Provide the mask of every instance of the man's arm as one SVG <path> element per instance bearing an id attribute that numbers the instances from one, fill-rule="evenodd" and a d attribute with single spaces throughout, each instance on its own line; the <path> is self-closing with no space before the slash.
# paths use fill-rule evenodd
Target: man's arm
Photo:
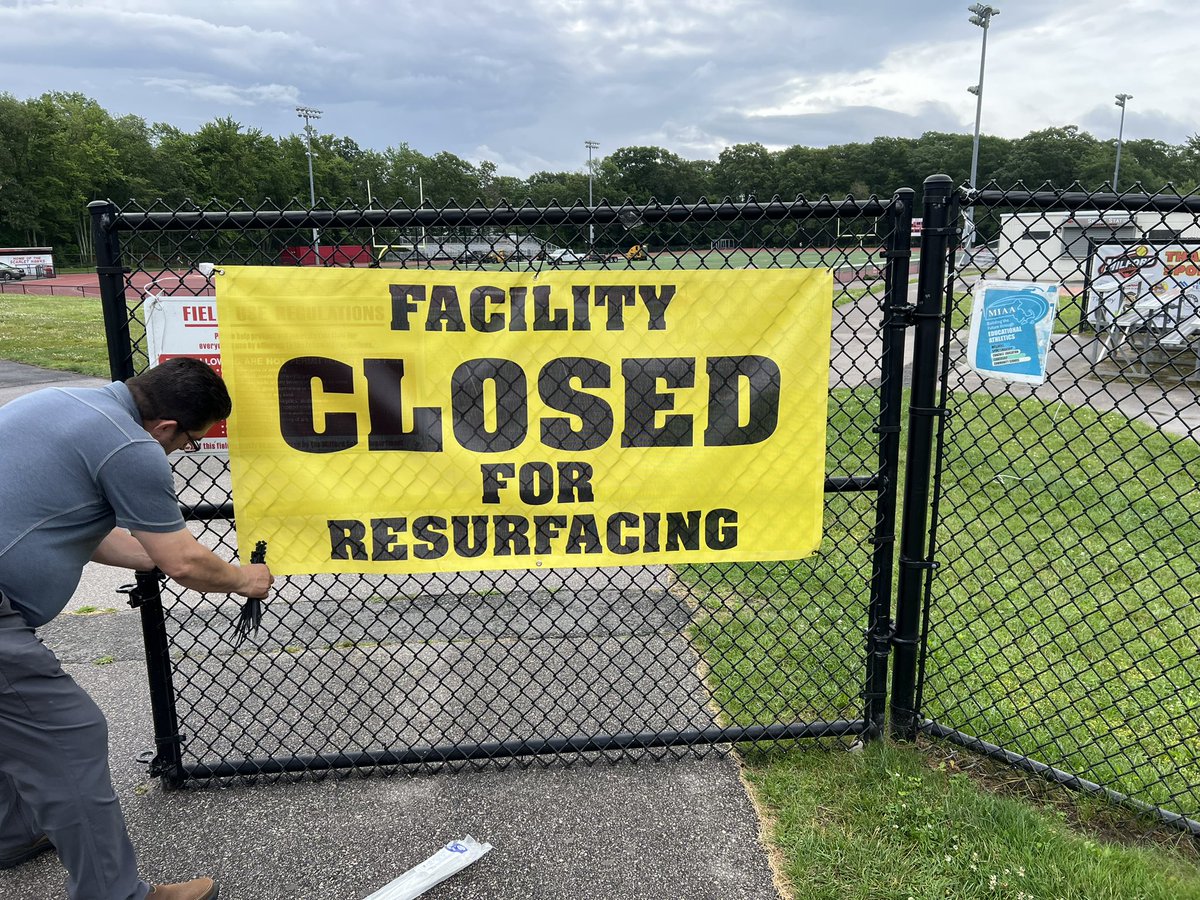
<path id="1" fill-rule="evenodd" d="M 244 597 L 266 598 L 274 579 L 265 564 L 236 565 L 226 562 L 206 548 L 186 529 L 166 533 L 133 531 L 132 536 L 144 549 L 150 560 L 172 579 L 185 587 L 202 592 L 236 593 Z"/>
<path id="2" fill-rule="evenodd" d="M 92 561 L 107 565 L 144 571 L 154 568 L 154 563 L 140 542 L 124 529 L 114 528 L 97 548 L 91 557 Z"/>

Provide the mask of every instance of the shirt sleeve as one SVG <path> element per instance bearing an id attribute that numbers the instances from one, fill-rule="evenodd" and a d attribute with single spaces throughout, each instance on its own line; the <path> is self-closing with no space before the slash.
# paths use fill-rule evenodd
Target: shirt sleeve
<path id="1" fill-rule="evenodd" d="M 127 445 L 114 452 L 101 466 L 97 474 L 98 485 L 115 512 L 116 525 L 132 530 L 167 533 L 180 530 L 185 527 L 175 490 L 170 466 L 160 445 L 150 441 L 139 441 Z"/>

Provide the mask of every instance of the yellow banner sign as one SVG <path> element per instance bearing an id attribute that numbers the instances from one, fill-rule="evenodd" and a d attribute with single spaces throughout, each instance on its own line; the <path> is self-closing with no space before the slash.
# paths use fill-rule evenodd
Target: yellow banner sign
<path id="1" fill-rule="evenodd" d="M 234 402 L 228 435 L 239 542 L 269 541 L 269 561 L 276 573 L 390 573 L 790 559 L 815 553 L 821 540 L 832 286 L 828 270 L 487 272 L 226 267 L 216 282 L 223 368 Z"/>

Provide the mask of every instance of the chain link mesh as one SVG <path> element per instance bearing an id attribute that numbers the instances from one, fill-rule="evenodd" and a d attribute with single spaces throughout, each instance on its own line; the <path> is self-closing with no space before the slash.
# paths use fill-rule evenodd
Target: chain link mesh
<path id="1" fill-rule="evenodd" d="M 1119 196 L 1081 191 L 990 187 L 967 200 L 964 240 L 955 256 L 947 300 L 945 404 L 950 412 L 941 433 L 939 497 L 935 500 L 938 569 L 927 601 L 923 691 L 920 708 L 927 731 L 1087 790 L 1109 793 L 1200 833 L 1200 694 L 1195 661 L 1200 644 L 1200 375 L 1200 215 L 1195 198 L 1172 194 Z M 979 378 L 967 366 L 972 289 L 981 278 L 1062 284 L 1045 384 L 1035 386 Z"/>
<path id="2" fill-rule="evenodd" d="M 835 273 L 834 345 L 830 387 L 825 538 L 820 555 L 800 562 L 438 574 L 418 576 L 294 576 L 278 581 L 257 636 L 235 649 L 236 601 L 164 585 L 165 626 L 173 665 L 173 698 L 180 736 L 175 780 L 455 759 L 493 765 L 603 750 L 608 758 L 641 751 L 719 753 L 712 728 L 763 726 L 763 739 L 810 734 L 848 743 L 863 732 L 868 626 L 887 632 L 871 611 L 871 578 L 881 575 L 872 536 L 882 484 L 878 476 L 884 265 L 879 250 L 891 240 L 887 203 L 863 201 L 531 208 L 281 210 L 157 205 L 113 210 L 107 228 L 119 238 L 133 372 L 148 366 L 143 303 L 149 293 L 199 295 L 213 292 L 199 263 L 267 265 L 313 264 L 506 271 L 547 268 L 656 269 L 830 267 Z M 173 462 L 179 493 L 199 540 L 227 559 L 239 553 L 230 511 L 229 465 L 223 457 L 181 454 Z"/>

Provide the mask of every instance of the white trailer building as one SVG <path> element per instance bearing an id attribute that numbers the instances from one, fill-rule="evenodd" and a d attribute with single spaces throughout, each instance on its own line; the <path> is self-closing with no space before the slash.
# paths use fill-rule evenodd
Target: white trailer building
<path id="1" fill-rule="evenodd" d="M 998 260 L 994 276 L 1019 279 L 1081 283 L 1088 277 L 1088 264 L 1095 247 L 1106 244 L 1167 243 L 1179 241 L 1200 241 L 1200 224 L 1192 213 L 1067 211 L 1036 211 L 1004 215 L 997 250 Z"/>

